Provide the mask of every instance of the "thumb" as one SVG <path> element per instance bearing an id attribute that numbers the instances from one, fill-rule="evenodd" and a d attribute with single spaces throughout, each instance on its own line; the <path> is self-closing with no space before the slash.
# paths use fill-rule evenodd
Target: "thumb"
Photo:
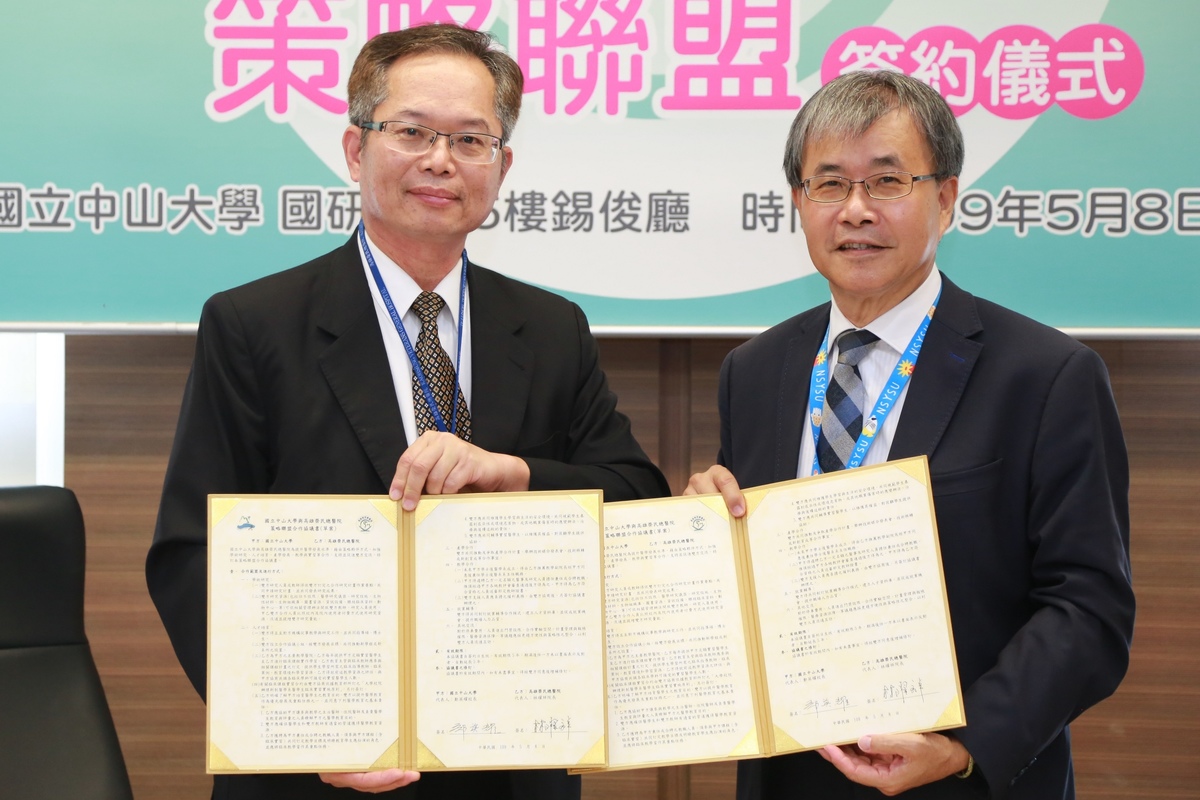
<path id="1" fill-rule="evenodd" d="M 910 736 L 884 735 L 868 735 L 860 738 L 858 745 L 862 752 L 879 755 L 885 754 L 900 755 L 909 755 L 913 750 L 913 743 Z"/>

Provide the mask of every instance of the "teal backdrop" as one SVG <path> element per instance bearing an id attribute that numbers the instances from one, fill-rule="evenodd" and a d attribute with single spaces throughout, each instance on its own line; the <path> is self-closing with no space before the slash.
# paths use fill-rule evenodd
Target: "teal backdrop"
<path id="1" fill-rule="evenodd" d="M 213 2 L 118 0 L 100 3 L 73 0 L 63 3 L 9 2 L 0 25 L 0 323 L 195 323 L 204 300 L 214 292 L 308 260 L 346 240 L 346 227 L 306 234 L 281 232 L 281 187 L 351 188 L 287 123 L 273 120 L 262 102 L 223 122 L 212 118 L 205 103 L 220 90 L 214 69 Z M 1099 3 L 1096 21 L 1119 29 L 1140 48 L 1145 77 L 1129 107 L 1102 119 L 1077 118 L 1056 105 L 1037 115 L 1019 138 L 965 189 L 999 198 L 1009 186 L 1024 192 L 1079 190 L 1083 199 L 1094 190 L 1156 191 L 1169 200 L 1170 224 L 1155 232 L 1162 217 L 1144 213 L 1145 229 L 1114 235 L 1102 224 L 1090 235 L 996 225 L 983 234 L 952 229 L 939 249 L 938 264 L 964 288 L 1061 328 L 1200 328 L 1200 171 L 1195 158 L 1200 99 L 1194 66 L 1200 7 L 1196 0 L 1114 0 Z M 824 282 L 806 264 L 802 234 L 783 231 L 764 257 L 749 248 L 746 262 L 702 255 L 750 233 L 704 224 L 704 204 L 697 193 L 690 228 L 676 238 L 647 235 L 621 240 L 620 256 L 604 256 L 605 237 L 592 233 L 598 248 L 513 232 L 514 221 L 497 208 L 498 225 L 488 233 L 485 264 L 558 290 L 581 303 L 594 326 L 713 328 L 768 326 L 828 297 Z M 776 154 L 746 168 L 738 139 L 719 139 L 721 131 L 762 133 L 780 152 L 793 109 L 680 114 L 700 138 L 713 131 L 710 160 L 677 165 L 683 178 L 665 172 L 656 187 L 677 190 L 699 170 L 707 182 L 723 183 L 734 206 L 749 192 L 788 194 Z M 212 198 L 221 186 L 257 187 L 261 222 L 236 234 L 216 223 L 210 234 L 193 220 L 176 232 L 125 229 L 123 191 L 144 185 L 178 202 L 191 184 Z M 791 76 L 806 97 L 833 41 L 851 29 L 888 24 L 898 2 L 826 0 L 810 15 L 796 2 Z M 502 198 L 525 165 L 557 157 L 545 131 L 594 136 L 586 124 L 540 109 L 542 97 L 530 94 L 514 146 L 519 156 Z M 606 119 L 607 131 L 647 131 L 666 116 L 652 94 L 665 85 L 660 56 L 648 59 L 649 91 Z M 644 296 L 619 272 L 610 283 L 621 291 L 598 291 L 596 276 L 629 263 L 649 274 L 661 268 L 710 275 L 695 288 L 673 278 L 680 292 L 648 288 Z M 517 3 L 496 1 L 486 24 L 511 50 Z M 117 202 L 112 216 L 95 231 L 85 195 L 96 185 Z M 32 199 L 50 188 L 74 195 L 60 205 L 71 230 L 37 229 L 54 212 L 53 202 Z M 650 49 L 670 40 L 668 17 L 659 9 L 651 14 Z M 720 278 L 752 270 L 760 262 L 776 270 L 750 287 Z M 899 33 L 944 24 L 945 3 L 928 3 L 928 20 Z M 505 255 L 517 261 L 546 258 L 546 272 L 520 273 Z M 328 6 L 354 20 L 353 0 L 329 0 Z M 587 182 L 590 160 L 577 159 L 567 170 Z M 1013 3 L 1012 24 L 1020 24 L 1031 3 Z M 672 160 L 659 152 L 629 156 L 661 163 Z M 982 23 L 972 34 L 982 41 L 997 26 Z M 361 24 L 345 47 L 355 52 Z M 578 147 L 604 150 L 606 139 Z M 594 208 L 599 210 L 603 185 L 597 184 Z M 344 120 L 329 127 L 336 140 Z M 167 221 L 183 207 L 167 206 Z M 296 11 L 313 14 L 322 2 Z M 263 0 L 268 14 L 279 0 Z M 534 185 L 515 183 L 518 194 Z"/>

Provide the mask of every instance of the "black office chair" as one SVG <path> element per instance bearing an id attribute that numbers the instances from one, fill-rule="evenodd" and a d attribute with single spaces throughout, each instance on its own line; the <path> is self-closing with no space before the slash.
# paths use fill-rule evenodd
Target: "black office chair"
<path id="1" fill-rule="evenodd" d="M 132 790 L 106 698 L 90 650 L 83 624 L 85 552 L 84 525 L 79 505 L 72 491 L 55 487 L 0 488 L 0 795 L 17 800 L 132 800 Z"/>

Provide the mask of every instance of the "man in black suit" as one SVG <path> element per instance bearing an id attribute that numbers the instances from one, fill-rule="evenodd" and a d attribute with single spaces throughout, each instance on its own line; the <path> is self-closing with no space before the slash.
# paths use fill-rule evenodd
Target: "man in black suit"
<path id="1" fill-rule="evenodd" d="M 828 83 L 804 104 L 791 129 L 784 164 L 813 263 L 829 283 L 833 301 L 787 320 L 731 352 L 722 368 L 719 392 L 721 439 L 717 465 L 691 479 L 688 492 L 721 491 L 735 514 L 745 513 L 740 487 L 923 454 L 928 455 L 967 725 L 944 733 L 867 736 L 853 744 L 739 764 L 738 796 L 745 800 L 870 798 L 882 793 L 914 798 L 1074 798 L 1068 722 L 1115 690 L 1127 667 L 1134 613 L 1128 554 L 1128 467 L 1122 434 L 1104 364 L 1094 352 L 1051 328 L 971 295 L 951 283 L 934 265 L 937 245 L 952 220 L 963 157 L 962 135 L 949 108 L 935 91 L 908 76 L 881 72 L 848 74 Z"/>
<path id="2" fill-rule="evenodd" d="M 210 493 L 389 494 L 411 510 L 421 494 L 599 487 L 611 501 L 664 495 L 670 490 L 636 443 L 599 366 L 596 346 L 581 310 L 564 299 L 467 262 L 465 239 L 490 213 L 513 157 L 507 142 L 518 117 L 523 83 L 520 68 L 482 33 L 440 24 L 380 35 L 368 42 L 356 61 L 349 83 L 350 122 L 342 140 L 351 175 L 361 186 L 363 228 L 345 245 L 312 262 L 212 297 L 202 312 L 192 373 L 188 381 L 146 573 L 150 590 L 186 674 L 203 697 L 206 661 L 206 496 Z M 348 774 L 217 776 L 213 797 L 302 799 L 353 796 L 352 789 L 412 798 L 511 798 L 515 800 L 566 800 L 580 797 L 579 779 L 558 771 L 432 773 L 419 780 L 415 772 L 390 771 Z"/>

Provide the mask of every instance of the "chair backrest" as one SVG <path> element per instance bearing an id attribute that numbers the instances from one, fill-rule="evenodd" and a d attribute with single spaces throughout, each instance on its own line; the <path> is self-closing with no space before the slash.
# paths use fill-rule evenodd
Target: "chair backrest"
<path id="1" fill-rule="evenodd" d="M 57 487 L 0 488 L 0 792 L 24 800 L 132 800 L 132 792 L 109 707 L 85 635 L 83 617 L 85 538 L 82 514 L 73 492 Z"/>

